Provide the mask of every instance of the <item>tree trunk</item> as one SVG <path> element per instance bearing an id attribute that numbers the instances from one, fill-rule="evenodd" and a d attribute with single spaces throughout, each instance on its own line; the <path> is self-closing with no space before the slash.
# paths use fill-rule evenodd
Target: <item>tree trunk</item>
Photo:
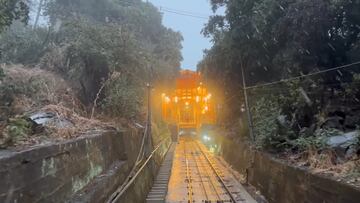
<path id="1" fill-rule="evenodd" d="M 44 0 L 39 0 L 39 3 L 37 12 L 36 17 L 33 28 L 34 29 L 37 27 L 38 23 L 41 13 Z"/>

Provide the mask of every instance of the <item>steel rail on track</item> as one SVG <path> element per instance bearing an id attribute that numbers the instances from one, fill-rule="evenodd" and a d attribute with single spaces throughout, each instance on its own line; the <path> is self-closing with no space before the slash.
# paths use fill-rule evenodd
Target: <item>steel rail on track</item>
<path id="1" fill-rule="evenodd" d="M 215 193 L 218 199 L 220 200 L 222 199 L 220 194 L 218 190 L 217 191 L 218 186 L 215 185 L 213 178 L 210 178 L 213 176 L 210 176 L 209 171 L 206 169 L 204 170 L 209 180 L 210 186 Z M 192 143 L 195 141 L 193 141 L 191 142 L 194 147 L 195 145 L 194 149 L 198 148 L 197 147 L 196 144 Z M 217 175 L 216 172 L 215 175 Z M 209 197 L 208 200 L 210 200 Z M 199 157 L 198 159 L 200 159 Z M 206 159 L 205 160 L 206 162 Z"/>
<path id="2" fill-rule="evenodd" d="M 200 168 L 193 153 L 191 153 L 191 155 L 193 158 L 195 162 L 195 165 L 197 169 L 200 179 L 201 183 L 206 199 L 209 200 L 209 195 L 207 193 L 204 182 L 203 178 L 200 171 Z"/>
<path id="3" fill-rule="evenodd" d="M 218 177 L 219 181 L 226 191 L 230 197 L 232 201 L 236 203 L 236 199 L 235 198 L 230 191 L 230 190 L 226 185 L 224 181 L 221 177 L 220 175 L 215 168 L 213 164 L 210 160 L 209 158 L 203 150 L 197 141 L 195 141 L 196 145 L 200 150 L 202 154 L 203 154 L 205 158 L 216 175 Z"/>
<path id="4" fill-rule="evenodd" d="M 186 167 L 186 175 L 188 191 L 188 202 L 191 203 L 193 202 L 193 196 L 192 196 L 193 194 L 191 180 L 189 165 L 189 163 L 187 157 L 186 145 L 184 142 L 184 152 Z"/>

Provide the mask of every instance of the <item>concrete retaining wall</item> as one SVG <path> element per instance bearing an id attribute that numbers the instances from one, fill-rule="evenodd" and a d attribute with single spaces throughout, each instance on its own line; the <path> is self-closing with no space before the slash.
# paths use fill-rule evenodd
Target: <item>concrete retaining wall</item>
<path id="1" fill-rule="evenodd" d="M 110 131 L 98 133 L 93 133 L 84 137 L 58 144 L 52 144 L 31 149 L 19 152 L 4 153 L 0 151 L 0 202 L 63 202 L 67 201 L 92 202 L 100 202 L 106 198 L 108 194 L 112 192 L 125 178 L 131 166 L 136 159 L 136 155 L 139 149 L 142 132 L 135 130 L 129 130 L 125 132 L 120 132 Z M 81 194 L 87 193 L 86 197 Z"/>
<path id="2" fill-rule="evenodd" d="M 238 143 L 227 138 L 221 137 L 221 153 L 225 160 L 230 164 L 239 172 L 245 175 L 248 174 L 248 182 L 260 191 L 267 199 L 270 203 L 300 203 L 304 202 L 309 203 L 356 203 L 360 202 L 360 190 L 356 188 L 338 182 L 334 180 L 317 175 L 309 173 L 302 169 L 290 166 L 285 163 L 273 158 L 269 154 L 251 150 L 249 146 L 244 143 Z"/>
<path id="3" fill-rule="evenodd" d="M 141 146 L 141 142 L 143 134 L 143 130 L 136 129 L 132 128 L 121 132 L 121 139 L 124 144 L 122 149 L 127 160 L 117 159 L 119 160 L 114 160 L 111 166 L 101 174 L 93 179 L 90 183 L 71 197 L 67 202 L 76 203 L 81 203 L 85 202 L 90 203 L 94 203 L 105 202 L 109 197 L 126 179 L 132 168 L 134 164 Z"/>
<path id="4" fill-rule="evenodd" d="M 134 177 L 134 181 L 126 191 L 119 198 L 116 202 L 121 203 L 145 203 L 147 195 L 150 191 L 153 184 L 155 178 L 163 160 L 169 148 L 171 143 L 171 139 L 167 139 L 159 148 L 154 154 L 154 155 L 139 173 L 138 176 Z"/>

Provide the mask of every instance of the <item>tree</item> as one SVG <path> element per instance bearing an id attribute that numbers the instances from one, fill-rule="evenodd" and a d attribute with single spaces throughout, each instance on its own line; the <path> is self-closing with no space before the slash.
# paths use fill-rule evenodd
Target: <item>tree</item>
<path id="1" fill-rule="evenodd" d="M 330 1 L 318 0 L 314 1 L 308 0 L 283 0 L 279 1 L 271 0 L 255 0 L 225 1 L 213 0 L 212 4 L 214 9 L 224 5 L 228 8 L 225 16 L 213 16 L 203 31 L 205 35 L 211 37 L 215 44 L 214 49 L 219 50 L 211 57 L 218 56 L 222 51 L 229 59 L 229 71 L 239 74 L 239 69 L 233 66 L 239 66 L 240 55 L 246 68 L 250 84 L 272 81 L 288 77 L 311 72 L 315 69 L 325 69 L 348 63 L 356 60 L 348 55 L 354 48 L 359 40 L 360 26 L 360 1 Z M 224 53 L 227 49 L 220 50 L 216 47 L 230 48 L 231 52 Z"/>
<path id="2" fill-rule="evenodd" d="M 242 99 L 239 93 L 241 89 L 241 64 L 243 64 L 248 85 L 253 86 L 323 70 L 355 62 L 360 60 L 359 50 L 360 34 L 360 1 L 354 1 L 342 0 L 338 1 L 316 0 L 212 0 L 211 3 L 214 10 L 222 7 L 226 7 L 225 16 L 213 15 L 203 30 L 204 35 L 211 38 L 214 43 L 213 47 L 205 52 L 205 57 L 198 67 L 208 78 L 219 81 L 227 97 L 234 95 L 236 99 L 230 99 L 226 105 L 231 107 L 238 106 Z M 297 81 L 297 86 L 286 83 L 256 89 L 249 91 L 253 105 L 257 105 L 256 101 L 271 102 L 265 98 L 276 98 L 274 102 L 279 106 L 281 114 L 286 116 L 291 126 L 291 131 L 298 133 L 301 129 L 316 124 L 317 120 L 324 113 L 329 102 L 334 100 L 345 105 L 339 97 L 339 92 L 344 91 L 343 83 L 352 83 L 354 73 L 359 72 L 356 67 L 322 74 L 318 76 Z M 223 111 L 230 112 L 227 118 L 238 118 L 242 113 L 238 111 Z M 260 120 L 272 119 L 264 115 L 254 115 L 259 123 L 267 123 Z M 309 94 L 312 102 L 304 101 Z"/>
<path id="3" fill-rule="evenodd" d="M 18 20 L 24 23 L 27 23 L 29 19 L 29 8 L 27 2 L 27 0 L 0 0 L 0 6 L 1 4 L 0 11 L 0 32 L 1 32 L 7 27 L 11 25 L 14 20 Z"/>
<path id="4" fill-rule="evenodd" d="M 35 20 L 33 28 L 35 29 L 37 27 L 40 17 L 42 9 L 44 2 L 44 0 L 39 0 L 39 3 L 37 11 Z"/>
<path id="5" fill-rule="evenodd" d="M 145 84 L 151 80 L 155 85 L 167 87 L 179 71 L 182 58 L 180 50 L 182 38 L 181 34 L 165 27 L 162 24 L 162 16 L 156 7 L 149 3 L 138 0 L 129 2 L 112 0 L 52 0 L 43 2 L 43 13 L 49 20 L 49 27 L 35 25 L 33 29 L 15 24 L 0 37 L 0 48 L 3 52 L 0 62 L 10 63 L 39 64 L 42 68 L 51 70 L 61 75 L 72 84 L 77 91 L 82 102 L 91 109 L 94 103 L 98 105 L 97 110 L 101 110 L 109 115 L 118 116 L 129 118 L 140 117 L 143 110 L 145 91 Z M 114 75 L 118 77 L 109 78 Z"/>
<path id="6" fill-rule="evenodd" d="M 66 48 L 63 57 L 62 64 L 56 71 L 60 71 L 76 83 L 80 90 L 82 101 L 86 104 L 94 104 L 93 100 L 100 96 L 99 103 L 103 110 L 113 115 L 128 117 L 140 116 L 144 102 L 144 86 L 150 80 L 149 76 L 152 71 L 153 83 L 163 86 L 174 78 L 180 68 L 181 54 L 180 50 L 182 38 L 181 34 L 164 27 L 162 23 L 162 17 L 158 10 L 152 4 L 139 1 L 128 2 L 107 0 L 91 0 L 69 1 L 57 0 L 48 2 L 45 8 L 50 20 L 51 28 L 61 22 L 60 30 L 55 34 L 56 45 Z M 102 94 L 97 94 L 104 81 L 108 81 Z M 120 75 L 109 82 L 109 75 Z"/>

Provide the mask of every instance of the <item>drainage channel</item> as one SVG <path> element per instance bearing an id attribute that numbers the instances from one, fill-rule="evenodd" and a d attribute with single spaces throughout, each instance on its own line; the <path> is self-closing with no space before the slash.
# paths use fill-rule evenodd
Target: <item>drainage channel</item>
<path id="1" fill-rule="evenodd" d="M 153 186 L 146 199 L 146 203 L 164 203 L 165 201 L 168 189 L 168 183 L 170 178 L 173 160 L 174 152 L 176 147 L 176 143 L 173 143 L 164 159 L 164 160 L 160 168 L 156 178 Z"/>

